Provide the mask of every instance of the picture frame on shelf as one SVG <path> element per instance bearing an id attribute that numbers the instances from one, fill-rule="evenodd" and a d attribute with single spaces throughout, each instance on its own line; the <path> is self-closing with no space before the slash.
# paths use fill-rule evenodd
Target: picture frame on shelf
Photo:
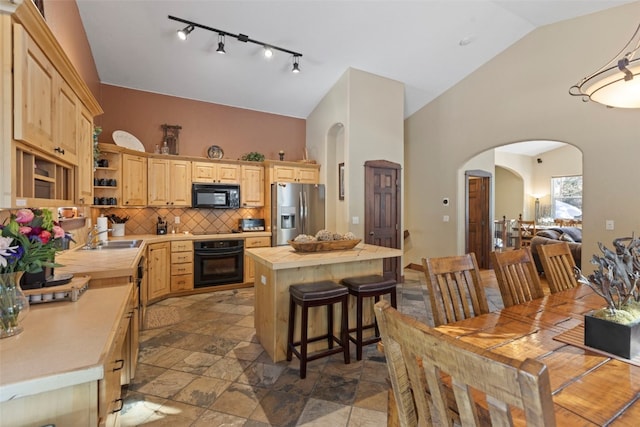
<path id="1" fill-rule="evenodd" d="M 345 166 L 343 162 L 338 164 L 338 194 L 339 200 L 344 200 L 345 194 L 344 178 L 345 170 Z"/>

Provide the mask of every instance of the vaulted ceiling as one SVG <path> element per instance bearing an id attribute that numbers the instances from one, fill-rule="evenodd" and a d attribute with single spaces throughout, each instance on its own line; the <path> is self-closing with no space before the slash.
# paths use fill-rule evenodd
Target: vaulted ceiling
<path id="1" fill-rule="evenodd" d="M 305 119 L 344 72 L 350 67 L 402 82 L 405 86 L 405 117 L 412 114 L 519 39 L 540 26 L 620 5 L 630 1 L 521 0 L 499 1 L 478 0 L 372 1 L 330 0 L 287 1 L 123 0 L 77 0 L 101 81 L 108 84 Z M 264 58 L 261 46 L 225 37 L 225 55 L 217 55 L 218 37 L 216 33 L 196 28 L 185 41 L 178 40 L 175 33 L 186 25 L 168 19 L 168 14 L 234 34 L 245 34 L 254 39 L 302 54 L 299 74 L 291 73 L 293 59 L 291 55 L 276 51 L 270 61 Z"/>

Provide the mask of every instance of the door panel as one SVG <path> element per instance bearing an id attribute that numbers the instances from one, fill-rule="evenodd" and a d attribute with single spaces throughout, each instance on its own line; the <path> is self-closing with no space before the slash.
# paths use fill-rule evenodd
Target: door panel
<path id="1" fill-rule="evenodd" d="M 471 173 L 467 173 L 467 238 L 466 253 L 474 252 L 480 268 L 490 268 L 489 252 L 491 248 L 489 212 L 490 188 L 490 177 L 474 175 Z"/>
<path id="2" fill-rule="evenodd" d="M 401 204 L 400 165 L 386 161 L 370 161 L 365 163 L 365 243 L 392 248 L 400 248 L 400 234 Z M 389 258 L 384 260 L 384 276 L 401 281 L 400 258 Z"/>

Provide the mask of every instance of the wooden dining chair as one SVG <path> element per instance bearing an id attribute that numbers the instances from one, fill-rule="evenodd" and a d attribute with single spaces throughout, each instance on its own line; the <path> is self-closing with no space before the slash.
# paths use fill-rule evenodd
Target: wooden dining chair
<path id="1" fill-rule="evenodd" d="M 423 258 L 422 260 L 435 326 L 465 319 L 490 312 L 488 306 L 476 258 L 474 252 L 465 255 L 434 258 Z"/>
<path id="2" fill-rule="evenodd" d="M 531 245 L 531 241 L 536 234 L 536 226 L 535 221 L 525 220 L 519 220 L 517 221 L 519 236 L 520 247 L 527 247 Z"/>
<path id="3" fill-rule="evenodd" d="M 393 391 L 398 409 L 398 414 L 401 426 L 432 425 L 452 425 L 454 421 L 464 426 L 493 425 L 513 425 L 512 410 L 518 407 L 525 414 L 527 426 L 556 426 L 548 369 L 544 364 L 534 359 L 517 360 L 488 351 L 456 339 L 423 324 L 414 318 L 400 313 L 384 300 L 375 305 L 375 313 L 380 329 Z"/>
<path id="4" fill-rule="evenodd" d="M 544 295 L 533 258 L 529 247 L 524 248 L 502 252 L 491 252 L 490 255 L 505 308 L 535 299 L 543 297 Z"/>
<path id="5" fill-rule="evenodd" d="M 578 285 L 574 272 L 576 265 L 567 241 L 558 243 L 537 246 L 538 252 L 545 276 L 549 285 L 550 292 L 554 293 L 573 288 Z"/>

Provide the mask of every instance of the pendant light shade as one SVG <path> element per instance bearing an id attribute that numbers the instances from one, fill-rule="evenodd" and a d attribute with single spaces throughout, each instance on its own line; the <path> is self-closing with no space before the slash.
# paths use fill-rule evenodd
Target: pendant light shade
<path id="1" fill-rule="evenodd" d="M 631 39 L 614 59 L 595 72 L 580 81 L 569 89 L 570 95 L 582 97 L 583 101 L 593 101 L 609 107 L 624 108 L 640 108 L 640 58 L 637 57 L 640 49 L 640 24 Z"/>

